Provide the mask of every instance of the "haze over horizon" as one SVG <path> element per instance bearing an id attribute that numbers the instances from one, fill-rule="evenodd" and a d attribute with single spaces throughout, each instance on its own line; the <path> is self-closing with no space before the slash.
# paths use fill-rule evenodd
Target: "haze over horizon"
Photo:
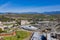
<path id="1" fill-rule="evenodd" d="M 56 11 L 60 11 L 60 0 L 0 0 L 0 12 L 40 12 L 38 13 L 47 12 Z"/>

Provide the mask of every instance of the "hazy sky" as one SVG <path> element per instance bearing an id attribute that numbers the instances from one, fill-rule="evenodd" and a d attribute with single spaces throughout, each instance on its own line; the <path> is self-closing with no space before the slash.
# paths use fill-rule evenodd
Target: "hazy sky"
<path id="1" fill-rule="evenodd" d="M 60 11 L 60 0 L 0 0 L 0 12 L 45 12 L 56 11 Z"/>

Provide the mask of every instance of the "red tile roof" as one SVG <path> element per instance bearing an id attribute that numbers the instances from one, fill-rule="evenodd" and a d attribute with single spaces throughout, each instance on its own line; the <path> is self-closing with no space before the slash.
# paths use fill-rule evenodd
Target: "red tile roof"
<path id="1" fill-rule="evenodd" d="M 8 33 L 0 34 L 0 36 L 12 36 L 16 35 L 16 32 L 11 32 L 13 33 Z"/>

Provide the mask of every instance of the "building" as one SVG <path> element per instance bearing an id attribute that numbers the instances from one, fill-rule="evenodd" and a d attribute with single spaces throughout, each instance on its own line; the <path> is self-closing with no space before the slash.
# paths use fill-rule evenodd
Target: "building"
<path id="1" fill-rule="evenodd" d="M 9 28 L 13 26 L 14 25 L 7 25 L 9 26 L 2 24 L 4 23 L 0 21 L 0 27 L 3 31 L 5 27 Z"/>
<path id="2" fill-rule="evenodd" d="M 4 29 L 4 27 L 1 21 L 0 22 L 0 27 L 3 31 Z"/>
<path id="3" fill-rule="evenodd" d="M 17 22 L 15 21 L 12 21 L 8 22 L 2 22 L 2 24 L 15 24 Z"/>
<path id="4" fill-rule="evenodd" d="M 21 25 L 26 25 L 31 23 L 27 20 L 21 20 Z"/>
<path id="5" fill-rule="evenodd" d="M 38 30 L 38 28 L 31 25 L 24 25 L 20 26 L 20 27 L 26 30 Z"/>
<path id="6" fill-rule="evenodd" d="M 15 36 L 16 34 L 15 30 L 14 32 L 8 33 L 0 33 L 0 36 L 4 36 L 2 37 L 9 36 Z"/>
<path id="7" fill-rule="evenodd" d="M 32 35 L 31 40 L 41 40 L 41 34 L 38 32 L 34 32 Z"/>

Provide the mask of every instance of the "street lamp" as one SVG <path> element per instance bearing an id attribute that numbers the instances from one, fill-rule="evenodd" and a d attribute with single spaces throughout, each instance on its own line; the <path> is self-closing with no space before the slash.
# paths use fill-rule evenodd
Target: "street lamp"
<path id="1" fill-rule="evenodd" d="M 47 38 L 47 34 L 48 30 L 45 30 L 46 36 L 46 40 Z"/>

